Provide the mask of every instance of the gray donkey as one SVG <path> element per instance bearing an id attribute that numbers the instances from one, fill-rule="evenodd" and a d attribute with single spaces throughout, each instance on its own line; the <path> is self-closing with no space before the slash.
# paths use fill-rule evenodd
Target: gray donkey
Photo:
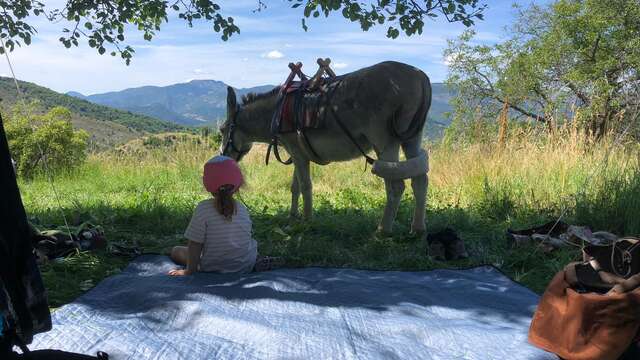
<path id="1" fill-rule="evenodd" d="M 332 96 L 317 110 L 324 118 L 322 127 L 306 130 L 305 142 L 301 141 L 299 132 L 278 134 L 278 140 L 290 155 L 295 168 L 291 188 L 292 197 L 290 215 L 298 216 L 299 197 L 302 193 L 305 219 L 312 217 L 312 183 L 310 175 L 310 161 L 325 164 L 332 161 L 346 161 L 356 158 L 373 149 L 381 162 L 399 162 L 399 150 L 401 146 L 407 159 L 417 158 L 425 152 L 421 148 L 424 126 L 431 103 L 431 87 L 429 79 L 421 70 L 403 63 L 387 61 L 340 76 L 327 87 Z M 280 86 L 265 94 L 249 94 L 243 97 L 241 105 L 237 104 L 236 95 L 233 88 L 229 87 L 227 101 L 227 119 L 220 129 L 223 137 L 222 153 L 239 160 L 250 151 L 253 142 L 271 143 L 274 135 L 272 131 L 272 117 L 277 110 Z M 390 234 L 405 187 L 403 177 L 385 177 L 386 204 L 378 230 Z M 415 202 L 411 231 L 420 234 L 425 232 L 425 214 L 428 180 L 426 170 L 410 176 Z"/>

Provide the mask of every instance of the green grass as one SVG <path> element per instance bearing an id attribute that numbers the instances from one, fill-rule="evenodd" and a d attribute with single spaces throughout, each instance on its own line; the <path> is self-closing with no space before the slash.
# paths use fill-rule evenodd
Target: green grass
<path id="1" fill-rule="evenodd" d="M 465 267 L 491 263 L 535 291 L 541 292 L 552 276 L 568 262 L 581 256 L 578 249 L 568 248 L 547 255 L 537 248 L 512 248 L 505 238 L 505 229 L 535 225 L 558 216 L 567 207 L 566 221 L 627 235 L 640 233 L 640 181 L 637 175 L 640 151 L 633 145 L 611 147 L 609 140 L 594 144 L 548 138 L 544 141 L 510 141 L 503 147 L 479 144 L 458 148 L 432 147 L 430 157 L 431 168 L 427 220 L 429 233 L 452 226 L 464 240 L 471 254 L 470 260 L 451 262 L 434 262 L 427 257 L 425 240 L 410 236 L 409 229 L 412 207 L 412 195 L 409 185 L 402 201 L 393 237 L 382 237 L 374 233 L 385 201 L 382 181 L 368 171 L 363 172 L 363 160 L 313 167 L 315 216 L 312 221 L 288 220 L 289 188 L 292 168 L 276 164 L 263 166 L 264 148 L 256 148 L 242 164 L 248 183 L 241 196 L 250 208 L 260 253 L 286 257 L 288 267 L 323 266 L 389 270 L 424 270 L 447 267 Z M 57 177 L 54 186 L 60 198 L 58 203 L 49 183 L 42 177 L 20 185 L 28 214 L 43 227 L 62 224 L 62 212 L 69 218 L 92 219 L 104 227 L 109 241 L 140 246 L 147 252 L 161 253 L 185 241 L 181 236 L 198 201 L 208 198 L 201 185 L 201 165 L 218 149 L 212 145 L 191 142 L 166 149 L 153 149 L 146 152 L 108 153 L 90 156 L 88 163 L 75 172 Z M 101 253 L 81 253 L 42 268 L 52 307 L 67 303 L 100 280 L 124 267 L 128 259 Z"/>

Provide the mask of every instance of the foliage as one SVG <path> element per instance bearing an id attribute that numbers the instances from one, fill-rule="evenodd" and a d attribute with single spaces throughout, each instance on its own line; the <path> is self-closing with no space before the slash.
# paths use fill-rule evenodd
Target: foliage
<path id="1" fill-rule="evenodd" d="M 208 132 L 200 132 L 191 133 L 165 133 L 146 136 L 139 139 L 132 140 L 115 148 L 114 151 L 119 154 L 130 158 L 134 156 L 145 158 L 149 151 L 158 150 L 169 153 L 174 153 L 181 150 L 185 145 L 202 146 L 209 149 L 212 154 L 219 148 L 220 142 L 217 138 L 216 133 L 212 134 Z"/>
<path id="2" fill-rule="evenodd" d="M 354 0 L 321 0 L 317 1 L 295 0 L 289 0 L 294 8 L 304 5 L 302 25 L 306 32 L 307 26 L 304 18 L 319 17 L 321 13 L 328 17 L 332 12 L 341 10 L 342 16 L 353 22 L 359 22 L 363 31 L 368 31 L 372 26 L 388 23 L 392 24 L 387 29 L 387 38 L 397 38 L 402 30 L 407 36 L 422 34 L 425 19 L 438 17 L 438 11 L 450 22 L 461 22 L 466 26 L 473 25 L 475 19 L 483 19 L 483 11 L 486 6 L 477 0 L 446 0 L 442 1 L 434 0 L 419 1 L 403 0 L 380 0 L 367 4 Z"/>
<path id="3" fill-rule="evenodd" d="M 482 113 L 495 116 L 503 103 L 507 103 L 513 113 L 544 122 L 574 114 L 576 119 L 585 123 L 587 130 L 599 137 L 612 127 L 620 126 L 620 122 L 636 120 L 640 98 L 640 24 L 640 3 L 635 0 L 617 0 L 605 2 L 594 0 L 559 0 L 548 6 L 533 5 L 519 10 L 518 19 L 509 31 L 510 36 L 506 41 L 493 45 L 474 43 L 473 32 L 467 32 L 457 39 L 450 42 L 444 56 L 451 62 L 448 83 L 460 92 L 454 104 L 457 110 L 468 114 L 478 108 Z"/>
<path id="4" fill-rule="evenodd" d="M 292 168 L 264 164 L 265 147 L 257 147 L 240 163 L 248 183 L 240 195 L 250 210 L 260 254 L 285 256 L 288 266 L 322 266 L 411 271 L 493 264 L 536 291 L 542 291 L 552 276 L 569 262 L 580 257 L 580 249 L 570 248 L 547 255 L 537 247 L 512 248 L 504 236 L 506 228 L 524 228 L 557 218 L 566 206 L 565 221 L 623 235 L 639 235 L 640 197 L 640 147 L 632 142 L 618 148 L 608 136 L 598 143 L 585 138 L 572 127 L 565 127 L 552 134 L 541 126 L 511 130 L 502 146 L 487 136 L 482 143 L 470 141 L 463 146 L 433 145 L 430 152 L 430 180 L 427 220 L 428 232 L 435 232 L 446 227 L 453 227 L 464 240 L 472 256 L 470 260 L 447 263 L 431 261 L 427 256 L 424 241 L 409 234 L 413 205 L 409 185 L 403 197 L 393 237 L 381 237 L 373 233 L 383 210 L 385 194 L 382 180 L 363 170 L 361 160 L 313 167 L 315 216 L 312 221 L 290 220 L 288 214 Z M 42 228 L 62 223 L 60 209 L 68 215 L 85 214 L 104 227 L 110 242 L 140 246 L 147 252 L 165 253 L 170 247 L 184 242 L 182 235 L 196 203 L 208 196 L 201 186 L 202 164 L 211 157 L 217 144 L 189 141 L 170 148 L 150 148 L 141 154 L 115 152 L 92 154 L 84 166 L 53 180 L 62 203 L 55 202 L 50 184 L 42 177 L 20 184 L 27 212 L 39 220 Z M 82 285 L 90 279 L 93 284 L 125 265 L 120 258 L 101 253 L 93 255 L 81 253 L 63 263 L 47 266 L 45 280 L 55 306 L 68 302 L 83 291 Z"/>
<path id="5" fill-rule="evenodd" d="M 86 39 L 87 43 L 101 55 L 108 51 L 113 56 L 119 55 L 129 65 L 135 51 L 131 46 L 126 44 L 126 36 L 133 28 L 142 33 L 145 40 L 150 41 L 163 24 L 175 13 L 191 27 L 194 21 L 203 20 L 212 22 L 214 31 L 221 34 L 222 40 L 227 41 L 232 34 L 240 33 L 240 28 L 235 24 L 234 19 L 223 15 L 220 3 L 209 0 L 135 1 L 112 0 L 106 1 L 84 0 L 67 0 L 62 8 L 47 8 L 44 3 L 36 0 L 24 0 L 12 1 L 0 0 L 0 36 L 5 43 L 5 47 L 0 47 L 0 54 L 7 50 L 12 51 L 16 45 L 29 44 L 37 30 L 26 21 L 31 16 L 44 16 L 52 22 L 66 21 L 68 25 L 62 29 L 64 35 L 59 39 L 65 47 L 78 46 L 81 39 Z M 481 19 L 484 8 L 480 0 L 430 0 L 420 1 L 398 0 L 377 0 L 369 6 L 354 0 L 291 0 L 293 9 L 304 5 L 302 27 L 308 29 L 303 18 L 318 17 L 321 11 L 325 16 L 338 11 L 347 19 L 359 22 L 365 31 L 376 24 L 392 23 L 387 32 L 388 37 L 395 38 L 400 34 L 398 27 L 408 35 L 422 34 L 425 19 L 437 17 L 440 12 L 449 22 L 461 22 L 467 26 L 472 25 L 475 19 Z M 257 1 L 257 12 L 267 8 L 263 1 Z"/>
<path id="6" fill-rule="evenodd" d="M 37 172 L 47 171 L 56 172 L 63 170 L 69 170 L 80 165 L 85 161 L 88 135 L 84 130 L 74 130 L 70 122 L 71 113 L 68 109 L 61 107 L 54 107 L 43 115 L 33 115 L 29 106 L 22 105 L 15 107 L 13 116 L 6 122 L 6 132 L 11 153 L 17 164 L 18 174 L 24 177 L 31 177 Z"/>
<path id="7" fill-rule="evenodd" d="M 26 101 L 37 101 L 37 107 L 36 112 L 40 112 L 49 110 L 57 106 L 62 106 L 68 109 L 73 113 L 77 115 L 95 119 L 99 121 L 111 122 L 122 125 L 135 130 L 155 133 L 160 132 L 175 131 L 185 129 L 181 126 L 150 117 L 91 103 L 91 102 L 55 92 L 49 89 L 27 82 L 19 81 L 20 88 Z M 13 104 L 18 102 L 16 90 L 15 86 L 11 78 L 0 77 L 0 96 L 3 104 Z"/>

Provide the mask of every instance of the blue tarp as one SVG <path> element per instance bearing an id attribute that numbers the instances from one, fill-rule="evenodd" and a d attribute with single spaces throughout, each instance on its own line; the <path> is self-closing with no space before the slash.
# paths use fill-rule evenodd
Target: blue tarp
<path id="1" fill-rule="evenodd" d="M 557 359 L 557 357 L 531 346 L 526 339 L 531 317 L 538 300 L 537 295 L 489 266 L 463 270 L 438 270 L 425 272 L 369 271 L 349 269 L 317 268 L 289 269 L 241 275 L 199 274 L 187 277 L 168 277 L 165 272 L 175 267 L 167 257 L 147 255 L 137 258 L 122 272 L 106 279 L 78 299 L 53 313 L 53 331 L 37 335 L 31 347 L 35 349 L 51 348 L 90 354 L 106 351 L 114 359 L 404 359 Z"/>

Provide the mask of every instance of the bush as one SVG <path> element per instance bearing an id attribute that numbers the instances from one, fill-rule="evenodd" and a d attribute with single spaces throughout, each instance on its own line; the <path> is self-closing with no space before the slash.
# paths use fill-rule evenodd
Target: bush
<path id="1" fill-rule="evenodd" d="M 45 165 L 48 170 L 54 172 L 71 169 L 82 164 L 86 159 L 87 142 L 89 135 L 85 130 L 74 130 L 71 123 L 71 113 L 68 109 L 61 107 L 53 108 L 43 115 L 36 114 L 32 115 L 31 106 L 15 106 L 13 115 L 5 124 L 7 136 L 11 153 L 17 164 L 18 175 L 29 178 L 45 169 Z"/>

